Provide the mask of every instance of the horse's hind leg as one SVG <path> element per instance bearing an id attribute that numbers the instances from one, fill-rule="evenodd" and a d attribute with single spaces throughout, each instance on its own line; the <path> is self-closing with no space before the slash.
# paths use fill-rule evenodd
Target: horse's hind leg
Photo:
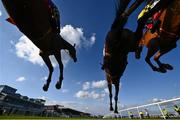
<path id="1" fill-rule="evenodd" d="M 49 70 L 49 74 L 48 78 L 46 82 L 46 84 L 44 84 L 43 89 L 45 91 L 47 91 L 49 87 L 51 80 L 52 73 L 53 71 L 53 67 L 49 58 L 50 57 L 45 54 L 41 53 L 40 54 L 40 55 L 47 66 Z"/>
<path id="2" fill-rule="evenodd" d="M 173 49 L 176 48 L 176 44 L 172 46 L 166 49 L 165 49 L 158 51 L 158 52 L 154 57 L 154 59 L 157 63 L 159 67 L 159 71 L 162 72 L 166 71 L 166 69 L 171 70 L 173 70 L 173 67 L 169 64 L 167 64 L 161 63 L 159 59 L 161 59 L 159 58 Z"/>
<path id="3" fill-rule="evenodd" d="M 61 53 L 59 52 L 55 53 L 54 55 L 59 65 L 60 73 L 59 81 L 56 83 L 56 88 L 59 89 L 60 89 L 62 85 L 63 75 L 63 64 L 61 60 Z"/>
<path id="4" fill-rule="evenodd" d="M 114 110 L 112 104 L 112 83 L 109 81 L 111 81 L 109 76 L 107 74 L 108 87 L 109 92 L 110 104 L 110 111 L 113 111 Z"/>

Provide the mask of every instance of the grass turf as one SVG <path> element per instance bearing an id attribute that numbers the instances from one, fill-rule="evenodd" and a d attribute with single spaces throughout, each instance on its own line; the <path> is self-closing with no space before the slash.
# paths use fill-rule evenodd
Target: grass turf
<path id="1" fill-rule="evenodd" d="M 0 120 L 38 120 L 36 119 L 45 120 L 132 120 L 130 119 L 125 119 L 115 118 L 117 119 L 113 118 L 115 119 L 111 118 L 113 119 L 109 118 L 104 119 L 100 118 L 67 118 L 53 117 L 40 117 L 26 116 L 0 116 Z M 162 119 L 157 119 L 151 118 L 153 119 L 143 119 L 146 120 L 164 120 Z M 171 118 L 170 120 L 180 120 L 180 118 L 174 119 Z M 135 120 L 141 120 L 139 119 L 132 119 Z"/>

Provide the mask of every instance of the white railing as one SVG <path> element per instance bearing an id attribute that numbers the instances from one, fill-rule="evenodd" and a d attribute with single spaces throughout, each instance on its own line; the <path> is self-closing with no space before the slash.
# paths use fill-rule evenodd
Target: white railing
<path id="1" fill-rule="evenodd" d="M 151 104 L 142 105 L 134 107 L 133 107 L 128 108 L 120 110 L 119 111 L 122 118 L 122 112 L 128 111 L 127 112 L 131 110 L 137 110 L 137 111 L 139 115 L 139 110 L 141 108 L 148 107 L 152 106 L 157 105 L 159 110 L 161 113 L 164 119 L 166 119 L 166 118 L 162 110 L 161 105 L 162 104 L 173 102 L 178 101 L 180 101 L 180 97 L 178 98 L 176 98 L 162 101 L 158 102 L 150 103 Z M 141 118 L 140 114 L 139 116 L 140 120 Z"/>

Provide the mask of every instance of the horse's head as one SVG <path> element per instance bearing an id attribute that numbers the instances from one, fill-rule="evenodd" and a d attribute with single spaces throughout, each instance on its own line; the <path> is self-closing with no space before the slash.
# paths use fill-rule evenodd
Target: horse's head
<path id="1" fill-rule="evenodd" d="M 76 52 L 75 45 L 76 45 L 75 43 L 73 47 L 72 45 L 72 47 L 69 51 L 69 53 L 70 57 L 75 61 L 73 62 L 77 62 Z"/>

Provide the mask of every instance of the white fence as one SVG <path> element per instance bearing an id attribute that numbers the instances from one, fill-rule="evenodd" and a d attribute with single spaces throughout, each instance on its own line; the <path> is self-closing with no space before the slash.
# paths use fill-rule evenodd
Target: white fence
<path id="1" fill-rule="evenodd" d="M 174 105 L 178 105 L 176 106 L 180 107 L 180 96 L 179 98 L 169 99 L 171 100 L 166 100 L 158 102 L 148 104 L 134 107 L 130 107 L 130 108 L 123 109 L 119 111 L 121 118 L 126 117 L 132 118 L 131 117 L 129 113 L 133 114 L 134 117 L 142 119 L 142 116 L 139 114 L 140 112 L 144 114 L 145 115 L 149 114 L 150 117 L 161 117 L 165 119 L 166 119 L 166 115 L 164 114 L 163 109 L 167 111 L 171 118 L 172 117 L 178 117 L 179 115 L 174 109 Z M 147 117 L 146 115 L 145 117 Z"/>

